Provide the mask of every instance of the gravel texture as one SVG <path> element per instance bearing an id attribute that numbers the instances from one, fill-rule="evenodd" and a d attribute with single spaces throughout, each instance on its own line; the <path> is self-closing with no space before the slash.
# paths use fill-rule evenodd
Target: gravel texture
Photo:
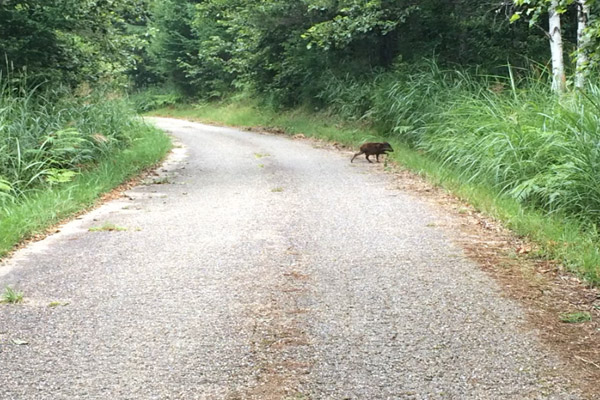
<path id="1" fill-rule="evenodd" d="M 309 142 L 166 119 L 154 121 L 184 144 L 147 184 L 128 191 L 126 195 L 62 227 L 60 232 L 19 252 L 0 267 L 0 289 L 9 284 L 24 292 L 24 304 L 0 306 L 0 399 L 567 399 L 579 399 L 578 391 L 561 374 L 562 362 L 542 347 L 535 331 L 526 329 L 522 308 L 503 297 L 497 285 L 471 262 L 435 222 L 440 212 L 410 195 L 394 189 L 381 164 L 369 164 L 361 157 L 350 163 L 351 153 L 317 148 Z M 124 229 L 89 231 L 109 223 Z"/>

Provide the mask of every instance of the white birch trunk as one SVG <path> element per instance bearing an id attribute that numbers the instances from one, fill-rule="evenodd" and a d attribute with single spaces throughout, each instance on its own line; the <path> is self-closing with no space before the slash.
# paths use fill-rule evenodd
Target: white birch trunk
<path id="1" fill-rule="evenodd" d="M 588 63 L 587 48 L 587 40 L 584 34 L 588 24 L 590 12 L 589 4 L 587 0 L 577 0 L 578 12 L 577 46 L 576 72 L 575 73 L 575 87 L 579 89 L 583 89 L 585 84 L 585 74 Z"/>
<path id="2" fill-rule="evenodd" d="M 564 92 L 566 88 L 566 82 L 564 66 L 563 50 L 560 15 L 556 11 L 558 4 L 558 0 L 552 0 L 549 10 L 549 26 L 550 42 L 552 61 L 552 72 L 553 76 L 552 85 L 552 89 L 559 94 Z"/>

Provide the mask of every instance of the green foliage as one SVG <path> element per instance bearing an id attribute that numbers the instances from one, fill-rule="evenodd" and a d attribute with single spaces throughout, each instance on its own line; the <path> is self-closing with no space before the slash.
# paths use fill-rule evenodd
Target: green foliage
<path id="1" fill-rule="evenodd" d="M 193 78 L 190 74 L 189 67 L 194 65 L 198 59 L 198 38 L 192 27 L 195 14 L 195 1 L 185 0 L 166 0 L 162 1 L 154 1 L 149 9 L 152 16 L 149 31 L 151 41 L 148 50 L 148 57 L 147 61 L 153 73 L 186 94 L 193 96 L 197 89 L 193 82 Z"/>
<path id="2" fill-rule="evenodd" d="M 532 26 L 538 23 L 542 15 L 547 13 L 550 6 L 555 0 L 515 0 L 513 1 L 517 8 L 509 21 L 512 22 L 519 20 L 524 14 L 529 21 L 529 25 Z M 575 4 L 577 0 L 560 0 L 556 1 L 557 6 L 555 10 L 557 14 L 565 14 L 570 6 Z M 588 1 L 590 4 L 594 1 Z"/>
<path id="3" fill-rule="evenodd" d="M 7 303 L 14 304 L 22 302 L 24 296 L 22 292 L 16 290 L 9 286 L 6 286 L 4 291 L 0 297 L 0 303 Z"/>
<path id="4" fill-rule="evenodd" d="M 527 91 L 514 93 L 507 91 L 497 93 L 488 89 L 495 84 L 484 80 L 476 91 L 466 90 L 456 93 L 439 108 L 435 119 L 431 119 L 424 135 L 418 142 L 418 147 L 434 155 L 448 165 L 461 171 L 465 179 L 484 181 L 521 202 L 554 213 L 573 215 L 596 224 L 600 224 L 600 181 L 596 172 L 600 166 L 600 123 L 597 112 L 597 98 L 572 98 L 559 102 L 548 92 L 546 85 L 530 80 Z"/>
<path id="5" fill-rule="evenodd" d="M 16 201 L 6 202 L 0 209 L 0 258 L 22 240 L 38 233 L 45 232 L 47 228 L 95 204 L 100 195 L 111 190 L 139 172 L 154 165 L 161 160 L 171 147 L 170 139 L 162 132 L 137 119 L 129 119 L 129 124 L 122 124 L 123 135 L 130 138 L 129 145 L 124 148 L 117 146 L 93 163 L 84 168 L 69 182 L 49 185 L 43 190 L 29 190 Z M 113 103 L 104 106 L 114 108 L 116 113 L 123 112 L 123 103 Z M 103 117 L 110 119 L 111 115 L 105 112 Z"/>
<path id="6" fill-rule="evenodd" d="M 148 68 L 158 71 L 186 94 L 207 99 L 222 98 L 233 91 L 247 91 L 258 94 L 263 100 L 277 108 L 302 104 L 323 105 L 321 93 L 330 91 L 330 77 L 346 77 L 363 82 L 376 71 L 393 69 L 398 61 L 412 62 L 436 54 L 441 64 L 483 65 L 490 69 L 509 60 L 516 65 L 524 64 L 526 57 L 543 59 L 546 49 L 545 38 L 539 39 L 524 26 L 509 23 L 509 6 L 490 0 L 474 3 L 465 0 L 455 1 L 429 0 L 416 3 L 411 0 L 392 1 L 386 0 L 356 1 L 305 0 L 297 1 L 275 0 L 167 0 L 154 3 L 152 10 L 152 33 Z"/>
<path id="7" fill-rule="evenodd" d="M 349 120 L 358 120 L 364 118 L 373 106 L 373 94 L 374 86 L 380 81 L 375 74 L 367 76 L 363 79 L 354 78 L 349 73 L 342 76 L 336 76 L 332 71 L 324 74 L 323 80 L 324 84 L 318 96 L 329 111 Z"/>
<path id="8" fill-rule="evenodd" d="M 362 82 L 350 77 L 339 79 L 332 78 L 321 95 L 332 111 L 348 119 L 357 118 L 373 124 L 388 135 L 426 152 L 447 166 L 459 171 L 465 180 L 484 182 L 525 205 L 554 213 L 573 216 L 600 226 L 600 178 L 597 173 L 600 169 L 600 88 L 590 86 L 590 94 L 584 97 L 575 95 L 558 100 L 552 96 L 544 82 L 528 77 L 516 82 L 502 77 L 482 76 L 475 78 L 470 74 L 453 70 L 442 70 L 434 62 L 417 66 L 398 65 L 394 71 L 383 73 Z"/>
<path id="9" fill-rule="evenodd" d="M 140 91 L 130 96 L 129 99 L 137 112 L 147 112 L 151 110 L 162 108 L 180 103 L 183 99 L 184 95 L 178 92 L 177 89 L 166 86 L 156 86 Z"/>
<path id="10" fill-rule="evenodd" d="M 132 142 L 131 129 L 134 123 L 132 113 L 124 101 L 119 99 L 107 100 L 103 99 L 108 93 L 92 93 L 78 97 L 69 96 L 68 92 L 52 91 L 45 91 L 41 88 L 30 90 L 13 86 L 5 81 L 0 81 L 0 173 L 0 205 L 9 201 L 13 201 L 29 191 L 38 189 L 72 180 L 78 172 L 118 149 L 128 146 Z"/>
<path id="11" fill-rule="evenodd" d="M 26 77 L 33 84 L 49 81 L 74 87 L 84 82 L 106 83 L 113 82 L 122 84 L 125 71 L 134 68 L 139 59 L 136 53 L 143 45 L 144 39 L 142 35 L 135 34 L 128 28 L 133 24 L 139 23 L 145 16 L 146 0 L 103 1 L 89 0 L 56 0 L 51 2 L 34 0 L 5 0 L 0 3 L 0 46 L 3 62 L 0 67 L 5 76 L 9 71 Z"/>
<path id="12" fill-rule="evenodd" d="M 592 320 L 591 313 L 586 311 L 582 311 L 578 312 L 570 313 L 565 313 L 560 315 L 560 321 L 564 322 L 565 323 L 582 323 L 587 322 Z"/>
<path id="13" fill-rule="evenodd" d="M 418 11 L 419 7 L 406 1 L 396 1 L 374 0 L 363 2 L 352 0 L 344 0 L 332 3 L 327 8 L 321 2 L 309 5 L 309 10 L 326 11 L 332 11 L 336 15 L 331 18 L 310 27 L 303 36 L 310 40 L 308 46 L 315 44 L 327 50 L 334 48 L 346 48 L 353 42 L 372 36 L 385 36 L 397 28 L 400 23 L 404 23 L 411 14 Z"/>

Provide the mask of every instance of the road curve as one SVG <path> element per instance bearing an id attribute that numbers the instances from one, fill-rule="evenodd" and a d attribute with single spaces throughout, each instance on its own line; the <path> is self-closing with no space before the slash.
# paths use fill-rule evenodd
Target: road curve
<path id="1" fill-rule="evenodd" d="M 23 250 L 0 267 L 0 289 L 10 284 L 25 292 L 23 305 L 0 304 L 0 399 L 465 399 L 580 399 L 578 392 L 561 374 L 562 362 L 541 345 L 535 331 L 527 330 L 520 306 L 504 297 L 496 284 L 473 264 L 435 222 L 440 211 L 395 187 L 379 165 L 357 158 L 351 165 L 349 153 L 316 148 L 310 142 L 167 119 L 155 119 L 155 124 L 168 131 L 182 144 L 152 181 L 130 190 L 122 197 L 62 227 L 60 232 Z"/>

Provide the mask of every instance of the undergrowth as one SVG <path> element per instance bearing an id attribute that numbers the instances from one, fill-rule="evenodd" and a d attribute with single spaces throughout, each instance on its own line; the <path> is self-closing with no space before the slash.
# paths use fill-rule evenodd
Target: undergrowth
<path id="1" fill-rule="evenodd" d="M 15 87 L 5 80 L 0 80 L 0 207 L 15 201 L 33 191 L 47 188 L 73 180 L 75 176 L 99 160 L 130 145 L 135 138 L 135 132 L 138 125 L 130 108 L 124 101 L 117 98 L 107 99 L 112 94 L 100 93 L 82 93 L 78 95 L 59 89 L 50 90 Z"/>
<path id="2" fill-rule="evenodd" d="M 14 87 L 0 81 L 0 257 L 7 253 L 20 241 L 43 231 L 49 226 L 93 204 L 99 196 L 115 187 L 134 174 L 158 162 L 170 148 L 170 140 L 161 132 L 139 120 L 127 102 L 109 93 L 74 93 L 58 91 L 29 90 L 19 87 Z"/>

